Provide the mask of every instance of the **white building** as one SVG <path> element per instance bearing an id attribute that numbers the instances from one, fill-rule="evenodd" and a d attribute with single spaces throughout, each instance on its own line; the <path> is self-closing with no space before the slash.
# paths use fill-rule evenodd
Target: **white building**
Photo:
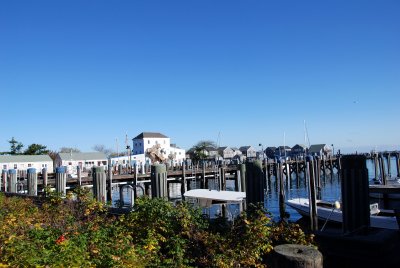
<path id="1" fill-rule="evenodd" d="M 11 169 L 26 170 L 30 168 L 35 168 L 38 173 L 42 171 L 43 168 L 46 168 L 48 172 L 53 173 L 53 161 L 49 155 L 0 155 L 0 167 L 5 170 Z"/>
<path id="2" fill-rule="evenodd" d="M 78 165 L 83 172 L 90 170 L 93 166 L 107 166 L 107 158 L 105 154 L 100 152 L 96 152 L 78 153 L 73 152 L 69 153 L 58 153 L 55 160 L 55 167 L 66 166 L 67 168 L 67 174 L 76 174 L 76 168 Z"/>
<path id="3" fill-rule="evenodd" d="M 129 157 L 131 161 L 131 166 L 135 165 L 141 166 L 141 165 L 146 163 L 145 155 L 143 154 L 139 154 L 135 155 L 131 155 L 130 157 L 125 155 L 124 156 L 110 157 L 112 166 L 116 166 L 121 165 L 124 167 L 126 167 L 127 166 L 129 162 Z"/>
<path id="4" fill-rule="evenodd" d="M 169 160 L 173 165 L 177 164 L 181 164 L 185 159 L 185 150 L 178 147 L 174 144 L 170 144 L 170 138 L 160 133 L 152 132 L 143 132 L 131 140 L 133 143 L 132 150 L 132 154 L 135 155 L 146 154 L 147 150 L 155 146 L 159 145 L 159 151 L 165 159 Z M 146 160 L 150 163 L 150 159 L 146 156 Z"/>

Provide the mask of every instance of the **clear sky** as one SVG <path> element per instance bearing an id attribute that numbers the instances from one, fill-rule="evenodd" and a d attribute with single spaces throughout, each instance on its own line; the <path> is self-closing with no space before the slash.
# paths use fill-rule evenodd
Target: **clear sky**
<path id="1" fill-rule="evenodd" d="M 124 1 L 22 1 L 0 1 L 0 151 L 8 151 L 11 137 L 25 144 L 40 143 L 55 151 L 64 146 L 90 151 L 95 144 L 102 144 L 115 150 L 118 138 L 119 148 L 123 148 L 126 133 L 131 138 L 144 131 L 160 132 L 170 137 L 172 142 L 187 150 L 199 140 L 213 140 L 225 146 L 257 145 L 262 142 L 263 147 L 304 143 L 304 119 L 311 144 L 323 143 L 334 144 L 335 148 L 362 150 L 391 148 L 400 149 L 400 1 L 373 0 L 273 1 L 160 0 Z"/>

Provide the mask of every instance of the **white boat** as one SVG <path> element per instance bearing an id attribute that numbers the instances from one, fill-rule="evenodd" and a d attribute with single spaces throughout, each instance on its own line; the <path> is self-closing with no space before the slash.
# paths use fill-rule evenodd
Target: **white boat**
<path id="1" fill-rule="evenodd" d="M 399 226 L 396 219 L 395 215 L 393 211 L 382 211 L 378 209 L 377 204 L 371 204 L 371 210 L 370 223 L 371 227 L 399 230 Z M 327 220 L 333 222 L 342 223 L 342 211 L 336 206 L 334 202 L 329 202 L 317 200 L 317 215 L 319 219 L 323 220 Z M 294 209 L 303 216 L 309 216 L 309 200 L 305 198 L 295 198 L 287 201 L 286 204 Z"/>
<path id="2" fill-rule="evenodd" d="M 219 207 L 222 211 L 215 209 L 215 216 L 223 216 L 229 220 L 233 221 L 238 214 L 234 212 L 232 213 L 229 208 L 231 204 L 239 204 L 239 207 L 235 210 L 240 214 L 242 208 L 241 204 L 242 204 L 246 197 L 246 192 L 226 191 L 222 191 L 203 189 L 196 189 L 185 192 L 184 195 L 188 200 L 187 201 L 192 204 L 199 207 L 203 209 L 203 216 L 207 216 L 210 219 L 214 217 L 211 212 L 213 205 L 220 205 Z"/>
<path id="3" fill-rule="evenodd" d="M 226 191 L 222 191 L 203 189 L 194 189 L 196 190 L 191 190 L 184 193 L 184 197 L 190 198 L 197 199 L 201 207 L 209 207 L 214 203 L 242 203 L 246 196 L 246 192 Z"/>

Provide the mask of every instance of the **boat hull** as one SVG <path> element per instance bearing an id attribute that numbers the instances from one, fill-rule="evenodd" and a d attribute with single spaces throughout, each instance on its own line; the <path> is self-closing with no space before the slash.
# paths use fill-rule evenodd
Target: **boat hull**
<path id="1" fill-rule="evenodd" d="M 382 228 L 387 229 L 400 230 L 395 216 L 386 216 L 370 215 L 370 223 L 371 227 Z M 330 208 L 321 207 L 317 206 L 317 215 L 320 220 L 328 220 L 333 222 L 342 223 L 342 212 L 334 207 Z M 298 213 L 304 217 L 308 217 L 310 215 L 309 210 L 309 203 L 308 199 L 302 198 L 294 199 L 286 201 L 287 205 L 295 209 Z"/>

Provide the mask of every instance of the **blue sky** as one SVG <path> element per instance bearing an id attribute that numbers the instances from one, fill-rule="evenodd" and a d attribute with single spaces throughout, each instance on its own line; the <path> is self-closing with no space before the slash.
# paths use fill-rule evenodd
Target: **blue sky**
<path id="1" fill-rule="evenodd" d="M 332 144 L 344 150 L 399 149 L 400 117 L 400 1 L 150 1 L 16 1 L 0 1 L 0 112 L 2 124 L 0 135 L 0 151 L 9 150 L 8 140 L 13 137 L 25 144 L 40 143 L 55 151 L 64 146 L 75 147 L 89 152 L 96 143 L 115 149 L 117 138 L 122 149 L 126 133 L 131 138 L 144 131 L 162 132 L 183 148 L 187 149 L 200 140 L 213 140 L 227 146 L 253 145 L 276 146 L 285 144 L 291 146 L 304 142 L 304 119 L 311 144 L 322 143 Z"/>

